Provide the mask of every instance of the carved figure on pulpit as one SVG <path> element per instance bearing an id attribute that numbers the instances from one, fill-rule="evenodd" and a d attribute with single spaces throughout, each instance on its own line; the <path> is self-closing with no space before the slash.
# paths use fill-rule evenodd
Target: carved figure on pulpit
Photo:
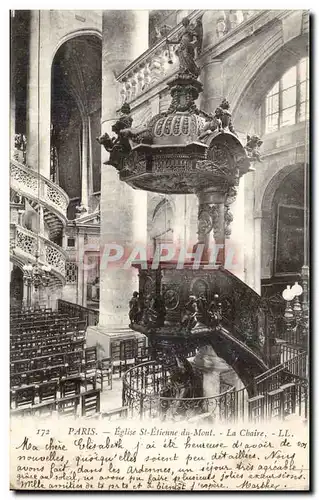
<path id="1" fill-rule="evenodd" d="M 163 299 L 161 295 L 152 294 L 151 296 L 147 298 L 145 302 L 142 321 L 143 325 L 150 327 L 159 327 L 164 325 L 166 313 L 166 308 Z"/>
<path id="2" fill-rule="evenodd" d="M 167 40 L 167 44 L 178 44 L 179 46 L 177 49 L 176 53 L 179 59 L 179 69 L 180 73 L 188 74 L 196 78 L 199 76 L 200 71 L 199 67 L 195 64 L 195 48 L 198 47 L 198 35 L 201 27 L 191 25 L 188 18 L 183 18 L 182 20 L 183 30 L 178 40 L 176 41 L 171 40 Z"/>
<path id="3" fill-rule="evenodd" d="M 209 306 L 208 310 L 207 311 L 207 316 L 208 322 L 210 327 L 216 328 L 219 326 L 222 319 L 222 306 L 220 301 L 219 300 L 219 295 L 215 294 L 213 299 Z"/>
<path id="4" fill-rule="evenodd" d="M 199 140 L 201 140 L 208 135 L 214 131 L 217 130 L 220 132 L 224 131 L 223 130 L 223 126 L 222 122 L 223 112 L 222 108 L 218 107 L 217 107 L 214 114 L 210 114 L 206 116 L 206 123 L 203 128 L 202 132 L 199 136 Z"/>
<path id="5" fill-rule="evenodd" d="M 132 297 L 129 302 L 129 315 L 130 323 L 132 324 L 137 323 L 140 321 L 141 317 L 141 310 L 139 297 L 139 293 L 135 290 Z"/>
<path id="6" fill-rule="evenodd" d="M 200 56 L 202 51 L 203 35 L 203 31 L 202 18 L 200 17 L 201 18 L 197 18 L 195 25 L 194 32 L 195 32 L 197 41 L 196 46 L 196 56 L 198 57 Z"/>
<path id="7" fill-rule="evenodd" d="M 232 133 L 236 134 L 234 127 L 232 123 L 232 115 L 230 111 L 229 110 L 230 105 L 227 99 L 225 97 L 219 107 L 222 109 L 222 118 L 221 116 L 222 123 L 222 127 L 224 130 L 228 128 L 228 130 Z"/>
<path id="8" fill-rule="evenodd" d="M 108 133 L 106 133 L 96 139 L 110 154 L 110 159 L 105 163 L 112 165 L 119 170 L 122 168 L 122 159 L 131 152 L 130 135 L 129 130 L 130 132 L 133 121 L 133 119 L 130 114 L 130 104 L 124 103 L 121 108 L 121 116 L 112 127 L 112 131 L 118 136 L 111 138 Z"/>
<path id="9" fill-rule="evenodd" d="M 208 305 L 207 299 L 204 293 L 202 291 L 199 296 L 197 300 L 198 312 L 199 313 L 198 316 L 199 320 L 203 322 L 204 324 L 206 321 Z"/>
<path id="10" fill-rule="evenodd" d="M 251 162 L 255 161 L 262 162 L 261 155 L 259 151 L 260 146 L 264 143 L 263 142 L 257 135 L 247 135 L 247 142 L 245 146 L 245 149 L 249 158 Z"/>
<path id="11" fill-rule="evenodd" d="M 198 308 L 197 299 L 194 295 L 190 295 L 189 298 L 188 302 L 186 303 L 184 312 L 182 316 L 181 322 L 182 326 L 189 330 L 194 328 L 198 323 Z"/>

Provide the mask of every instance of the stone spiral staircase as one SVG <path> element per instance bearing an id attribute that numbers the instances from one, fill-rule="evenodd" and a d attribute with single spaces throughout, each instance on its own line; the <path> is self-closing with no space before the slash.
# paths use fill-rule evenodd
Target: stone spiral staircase
<path id="1" fill-rule="evenodd" d="M 65 282 L 65 264 L 67 256 L 63 249 L 52 240 L 60 237 L 67 222 L 67 210 L 69 199 L 66 193 L 57 185 L 31 168 L 14 159 L 10 160 L 10 188 L 11 192 L 10 203 L 10 260 L 20 268 L 25 264 L 32 264 L 36 262 L 36 252 L 39 251 L 39 264 L 51 266 L 50 279 L 50 285 L 62 286 Z M 39 236 L 22 225 L 22 216 L 26 207 L 26 201 L 38 214 L 42 208 L 44 222 L 47 229 L 47 233 L 40 232 Z"/>

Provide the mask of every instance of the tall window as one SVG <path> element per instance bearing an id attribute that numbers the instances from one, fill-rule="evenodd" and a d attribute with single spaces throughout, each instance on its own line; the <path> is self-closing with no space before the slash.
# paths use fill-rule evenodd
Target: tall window
<path id="1" fill-rule="evenodd" d="M 299 61 L 297 65 L 289 69 L 282 77 L 272 88 L 267 95 L 265 103 L 266 133 L 273 132 L 283 127 L 295 124 L 309 118 L 309 88 L 307 88 L 309 81 L 308 75 L 309 71 L 308 66 L 309 62 L 308 58 L 304 58 Z"/>

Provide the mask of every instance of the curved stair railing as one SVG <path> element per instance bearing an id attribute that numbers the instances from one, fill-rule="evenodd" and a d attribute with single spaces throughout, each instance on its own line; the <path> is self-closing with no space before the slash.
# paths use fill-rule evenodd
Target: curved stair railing
<path id="1" fill-rule="evenodd" d="M 186 399 L 182 398 L 162 397 L 159 392 L 169 382 L 169 372 L 163 365 L 153 361 L 145 362 L 130 369 L 124 374 L 123 381 L 122 405 L 128 408 L 128 414 L 145 418 L 155 418 L 180 420 L 185 419 L 195 421 L 205 419 L 212 421 L 223 421 L 232 422 L 240 420 L 248 420 L 256 422 L 274 418 L 286 418 L 291 415 L 297 415 L 304 419 L 308 419 L 308 385 L 307 374 L 308 358 L 307 353 L 303 352 L 291 359 L 266 371 L 253 379 L 250 383 L 251 389 L 247 386 L 238 390 L 233 387 L 217 396 Z"/>
<path id="2" fill-rule="evenodd" d="M 17 224 L 11 223 L 10 226 L 10 250 L 11 258 L 15 263 L 21 267 L 27 262 L 34 263 L 36 262 L 36 252 L 39 244 L 39 263 L 43 265 L 47 265 L 51 266 L 51 281 L 60 283 L 60 285 L 65 283 L 65 266 L 67 255 L 64 250 L 53 242 L 41 235 L 38 236 L 31 231 Z"/>
<path id="3" fill-rule="evenodd" d="M 36 211 L 40 203 L 43 208 L 44 221 L 45 221 L 49 230 L 50 238 L 54 238 L 60 234 L 67 222 L 67 210 L 69 203 L 69 199 L 66 193 L 57 185 L 42 175 L 38 175 L 36 171 L 18 162 L 17 160 L 11 159 L 10 164 L 10 188 L 19 195 L 25 197 Z"/>

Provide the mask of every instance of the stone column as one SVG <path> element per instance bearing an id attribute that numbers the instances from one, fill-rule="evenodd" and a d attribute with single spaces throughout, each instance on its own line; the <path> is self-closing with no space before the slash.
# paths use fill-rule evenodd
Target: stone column
<path id="1" fill-rule="evenodd" d="M 242 177 L 239 184 L 235 201 L 229 205 L 226 216 L 226 233 L 229 237 L 225 240 L 225 267 L 240 279 L 244 281 L 245 277 L 244 263 L 245 249 L 245 193 L 244 189 L 245 179 Z"/>
<path id="2" fill-rule="evenodd" d="M 88 346 L 98 342 L 104 347 L 104 356 L 109 356 L 110 338 L 115 338 L 136 335 L 126 327 L 129 323 L 128 314 L 128 304 L 133 292 L 137 286 L 137 269 L 132 269 L 127 259 L 132 253 L 137 244 L 146 245 L 147 218 L 147 194 L 134 190 L 123 182 L 119 181 L 118 173 L 114 167 L 103 164 L 108 158 L 108 153 L 102 149 L 101 188 L 101 222 L 100 245 L 101 252 L 100 269 L 100 315 L 98 327 L 88 329 Z M 121 86 L 117 81 L 115 76 L 119 73 L 148 48 L 148 11 L 112 10 L 103 12 L 102 37 L 102 121 L 101 134 L 107 132 L 113 136 L 111 128 L 118 117 L 117 112 L 121 105 Z M 118 245 L 118 252 L 124 251 L 121 261 L 109 262 L 110 248 L 112 244 Z"/>
<path id="3" fill-rule="evenodd" d="M 200 80 L 203 85 L 203 91 L 200 95 L 198 103 L 199 103 L 199 107 L 207 112 L 213 112 L 221 102 L 224 96 L 222 62 L 217 59 L 212 60 L 210 53 L 210 51 L 200 58 L 199 64 L 201 68 Z M 202 19 L 203 29 L 203 43 L 202 54 L 209 47 L 216 43 L 218 41 L 217 30 L 217 22 L 222 11 L 206 10 L 203 15 Z"/>
<path id="4" fill-rule="evenodd" d="M 35 170 L 37 170 L 38 161 L 39 139 L 38 129 L 39 103 L 39 74 L 40 52 L 40 13 L 37 9 L 30 11 L 30 33 L 29 56 L 29 69 L 27 95 L 27 164 Z"/>
<path id="5" fill-rule="evenodd" d="M 88 148 L 89 152 L 88 173 L 88 192 L 89 200 L 92 195 L 94 191 L 93 174 L 93 161 L 92 140 L 92 134 L 91 119 L 89 115 L 88 117 Z"/>
<path id="6" fill-rule="evenodd" d="M 176 250 L 178 249 L 178 252 L 187 245 L 186 236 L 186 207 L 187 209 L 186 200 L 186 195 L 177 195 L 174 200 L 175 204 L 175 210 L 173 222 L 173 239 Z"/>
<path id="7" fill-rule="evenodd" d="M 78 233 L 77 242 L 77 248 L 78 268 L 77 291 L 77 303 L 81 305 L 83 305 L 83 287 L 85 286 L 84 281 L 84 269 L 85 265 L 84 258 L 84 234 L 81 232 Z"/>
<path id="8" fill-rule="evenodd" d="M 202 261 L 206 262 L 209 260 L 210 264 L 215 265 L 217 264 L 224 265 L 225 259 L 225 205 L 226 193 L 213 187 L 202 191 L 198 194 L 199 205 L 198 212 L 198 242 L 204 245 L 204 250 L 202 256 Z"/>
<path id="9" fill-rule="evenodd" d="M 16 108 L 15 88 L 16 76 L 16 63 L 15 58 L 16 60 L 16 51 L 17 49 L 14 43 L 15 38 L 12 33 L 11 42 L 11 59 L 10 64 L 11 68 L 10 75 L 10 158 L 12 158 L 14 153 L 15 141 L 15 126 L 16 118 L 15 120 Z M 12 31 L 14 29 L 14 16 L 11 20 Z"/>
<path id="10" fill-rule="evenodd" d="M 255 243 L 254 214 L 255 192 L 255 172 L 251 172 L 244 177 L 245 183 L 245 215 L 245 242 L 244 255 L 245 281 L 247 285 L 254 289 L 255 289 Z"/>
<path id="11" fill-rule="evenodd" d="M 254 288 L 257 293 L 261 294 L 261 220 L 262 220 L 261 216 L 255 216 L 254 223 L 254 235 L 255 239 L 254 250 Z"/>
<path id="12" fill-rule="evenodd" d="M 82 127 L 82 156 L 81 160 L 82 166 L 81 164 L 82 177 L 81 182 L 82 180 L 81 191 L 81 203 L 88 211 L 88 124 L 86 120 L 83 120 Z"/>
<path id="13" fill-rule="evenodd" d="M 27 162 L 30 167 L 37 171 L 39 161 L 41 174 L 48 178 L 50 177 L 50 126 L 51 104 L 51 54 L 48 33 L 50 29 L 50 11 L 40 10 L 33 10 L 29 13 L 31 17 L 30 28 L 29 74 L 28 83 L 27 122 Z"/>
<path id="14" fill-rule="evenodd" d="M 208 398 L 207 411 L 214 411 L 214 415 L 217 420 L 219 416 L 218 405 L 218 401 L 216 407 L 216 399 L 212 399 L 220 394 L 220 374 L 225 371 L 229 371 L 229 367 L 223 359 L 217 356 L 213 348 L 209 346 L 200 347 L 194 359 L 194 365 L 202 372 L 203 378 L 203 396 Z"/>

